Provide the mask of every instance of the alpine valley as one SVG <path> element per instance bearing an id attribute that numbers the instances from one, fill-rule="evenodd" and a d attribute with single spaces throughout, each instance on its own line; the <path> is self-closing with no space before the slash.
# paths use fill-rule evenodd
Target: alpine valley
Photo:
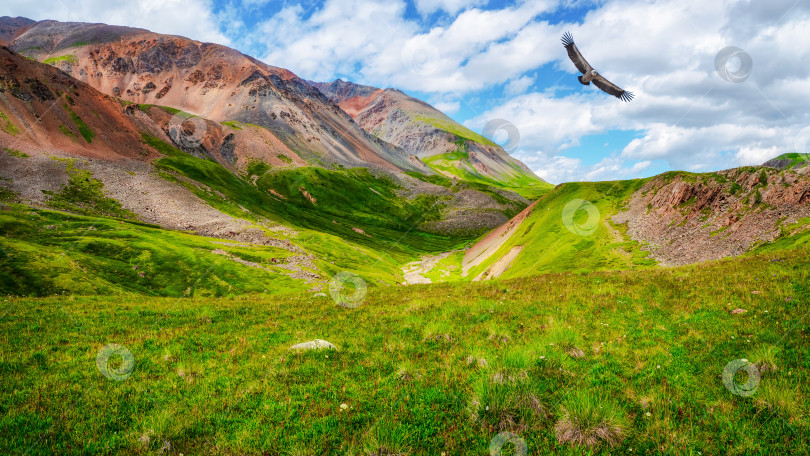
<path id="1" fill-rule="evenodd" d="M 122 26 L 4 17 L 0 19 L 0 278 L 2 346 L 0 353 L 2 454 L 485 454 L 495 435 L 521 436 L 533 454 L 805 454 L 810 448 L 808 286 L 807 250 L 810 239 L 810 163 L 801 153 L 783 155 L 761 165 L 697 173 L 674 171 L 643 179 L 550 185 L 490 138 L 470 130 L 432 106 L 397 89 L 370 87 L 342 80 L 315 83 L 224 46 Z M 762 383 L 754 400 L 729 394 L 721 378 L 727 361 L 744 356 L 754 362 Z M 96 370 L 97 349 L 110 341 L 129 348 L 138 367 L 126 381 L 111 382 Z M 348 295 L 363 295 L 363 305 L 341 306 L 334 277 L 353 277 Z M 340 350 L 289 352 L 289 346 L 315 338 L 328 340 Z"/>

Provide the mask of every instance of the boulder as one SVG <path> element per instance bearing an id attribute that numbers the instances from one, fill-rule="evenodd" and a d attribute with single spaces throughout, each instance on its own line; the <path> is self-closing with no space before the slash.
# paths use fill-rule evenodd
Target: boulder
<path id="1" fill-rule="evenodd" d="M 319 339 L 314 339 L 316 340 L 300 343 L 292 346 L 288 350 L 298 350 L 296 351 L 305 350 L 309 350 L 330 349 L 337 350 L 337 347 L 331 343 L 327 341 Z"/>

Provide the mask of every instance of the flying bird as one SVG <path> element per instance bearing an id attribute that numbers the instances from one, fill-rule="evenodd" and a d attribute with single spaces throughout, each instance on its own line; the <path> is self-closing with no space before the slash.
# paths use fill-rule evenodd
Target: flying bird
<path id="1" fill-rule="evenodd" d="M 577 68 L 583 75 L 578 77 L 579 82 L 584 85 L 589 85 L 592 81 L 595 86 L 607 93 L 627 102 L 631 101 L 634 96 L 632 92 L 626 91 L 609 81 L 600 74 L 587 62 L 578 49 L 570 32 L 566 32 L 562 38 L 562 42 L 568 53 L 569 57 Z"/>

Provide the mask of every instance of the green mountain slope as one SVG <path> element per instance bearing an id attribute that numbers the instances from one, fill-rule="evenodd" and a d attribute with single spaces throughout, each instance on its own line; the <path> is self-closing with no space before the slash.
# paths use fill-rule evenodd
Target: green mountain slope
<path id="1" fill-rule="evenodd" d="M 512 191 L 530 200 L 536 200 L 553 189 L 553 185 L 537 179 L 535 176 L 527 174 L 519 164 L 509 163 L 502 172 L 496 177 L 480 172 L 470 158 L 469 141 L 462 138 L 455 141 L 457 150 L 451 152 L 439 154 L 424 158 L 423 161 L 432 169 L 443 176 L 464 181 L 483 184 Z"/>
<path id="2" fill-rule="evenodd" d="M 792 170 L 777 170 L 765 167 L 744 167 L 712 173 L 669 172 L 652 178 L 624 181 L 588 183 L 569 183 L 560 185 L 503 227 L 488 234 L 465 254 L 463 268 L 467 279 L 522 277 L 551 272 L 612 270 L 691 263 L 742 254 L 783 238 L 796 238 L 777 244 L 786 248 L 800 246 L 808 228 L 806 220 L 810 215 L 810 177 Z"/>
<path id="3" fill-rule="evenodd" d="M 799 168 L 807 165 L 810 161 L 810 156 L 805 153 L 787 153 L 779 156 L 766 162 L 763 166 L 770 166 L 782 169 Z"/>
<path id="4" fill-rule="evenodd" d="M 397 283 L 400 279 L 397 265 L 409 257 L 399 252 L 387 253 L 358 246 L 338 237 L 309 230 L 287 235 L 274 233 L 274 238 L 288 244 L 264 245 L 205 237 L 122 220 L 101 217 L 81 216 L 11 204 L 0 212 L 0 294 L 44 296 L 64 294 L 81 295 L 107 295 L 130 294 L 182 297 L 201 296 L 235 296 L 253 293 L 303 293 L 323 283 L 342 270 L 350 270 L 362 276 L 370 286 Z"/>
<path id="5" fill-rule="evenodd" d="M 641 244 L 627 239 L 621 234 L 621 227 L 612 225 L 605 216 L 617 213 L 628 198 L 644 184 L 644 180 L 562 184 L 538 201 L 531 213 L 508 239 L 488 258 L 478 265 L 469 269 L 468 278 L 475 278 L 485 272 L 515 247 L 523 249 L 501 277 L 508 278 L 563 271 L 578 272 L 601 270 L 616 270 L 652 266 L 657 263 L 648 257 L 647 253 L 640 250 Z M 592 214 L 583 209 L 576 211 L 568 224 L 563 221 L 563 212 L 571 201 L 590 202 L 597 211 Z"/>

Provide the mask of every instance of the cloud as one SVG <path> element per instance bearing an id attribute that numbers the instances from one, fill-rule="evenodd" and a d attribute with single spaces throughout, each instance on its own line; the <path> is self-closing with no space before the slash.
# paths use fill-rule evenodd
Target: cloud
<path id="1" fill-rule="evenodd" d="M 272 65 L 285 67 L 308 79 L 317 80 L 332 80 L 335 76 L 362 74 L 369 68 L 383 69 L 401 66 L 399 50 L 408 38 L 417 34 L 417 24 L 408 22 L 403 19 L 406 6 L 405 2 L 396 0 L 381 2 L 369 0 L 328 0 L 318 9 L 305 18 L 307 12 L 299 6 L 286 7 L 270 19 L 259 24 L 259 33 L 268 40 L 264 43 L 267 51 L 262 60 Z M 366 81 L 358 81 L 354 78 L 356 82 L 374 82 L 385 86 L 385 77 Z M 399 49 L 392 53 L 391 47 Z"/>
<path id="2" fill-rule="evenodd" d="M 382 1 L 374 0 L 326 0 L 322 6 L 310 14 L 298 6 L 286 7 L 259 26 L 260 34 L 266 38 L 263 60 L 269 64 L 284 67 L 307 79 L 329 80 L 342 75 L 350 76 L 354 81 L 379 86 L 393 86 L 404 90 L 428 93 L 466 93 L 517 78 L 528 68 L 536 66 L 534 57 L 526 65 L 507 68 L 496 52 L 489 49 L 503 41 L 509 41 L 539 15 L 556 8 L 556 0 L 539 0 L 497 10 L 467 9 L 442 26 L 435 24 L 425 30 L 422 23 L 404 18 L 408 4 L 401 0 Z M 493 56 L 482 58 L 481 54 Z"/>
<path id="3" fill-rule="evenodd" d="M 438 101 L 432 103 L 432 106 L 444 113 L 450 115 L 456 113 L 460 108 L 460 102 L 456 101 Z"/>
<path id="4" fill-rule="evenodd" d="M 587 13 L 582 23 L 563 26 L 572 31 L 582 53 L 606 78 L 636 93 L 636 99 L 627 105 L 591 87 L 574 85 L 575 89 L 553 89 L 516 96 L 464 123 L 473 128 L 494 117 L 511 121 L 521 130 L 521 147 L 516 153 L 543 177 L 554 179 L 613 179 L 635 174 L 643 175 L 653 161 L 662 161 L 672 169 L 702 171 L 757 164 L 782 153 L 797 151 L 796 134 L 810 122 L 810 113 L 806 108 L 810 95 L 810 67 L 796 63 L 810 60 L 810 41 L 799 39 L 810 26 L 810 6 L 782 0 L 754 7 L 754 2 L 702 2 L 694 0 L 629 1 L 608 3 Z M 579 145 L 584 136 L 609 133 L 619 130 L 642 132 L 619 153 L 591 167 L 564 158 L 566 151 Z M 715 57 L 722 48 L 733 45 L 741 48 L 752 57 L 751 77 L 740 83 L 726 82 L 715 69 Z M 502 61 L 509 62 L 523 34 L 559 46 L 556 28 L 539 21 L 528 25 L 512 39 L 497 44 Z M 552 65 L 574 77 L 577 72 L 564 53 L 557 52 Z"/>
<path id="5" fill-rule="evenodd" d="M 4 0 L 0 7 L 0 15 L 21 16 L 36 20 L 52 19 L 62 21 L 95 22 L 144 28 L 154 32 L 184 36 L 196 40 L 213 42 L 229 46 L 231 41 L 221 30 L 210 0 L 148 0 L 117 2 L 105 0 L 86 0 L 78 1 L 42 0 L 33 2 L 29 0 Z"/>
<path id="6" fill-rule="evenodd" d="M 468 9 L 472 7 L 485 6 L 488 2 L 488 0 L 415 0 L 415 6 L 418 12 L 424 16 L 434 13 L 438 11 L 443 11 L 451 15 L 454 15 L 460 11 Z"/>
<path id="7" fill-rule="evenodd" d="M 504 89 L 504 93 L 511 96 L 519 95 L 525 93 L 535 82 L 535 77 L 523 76 L 522 77 L 508 81 Z"/>

